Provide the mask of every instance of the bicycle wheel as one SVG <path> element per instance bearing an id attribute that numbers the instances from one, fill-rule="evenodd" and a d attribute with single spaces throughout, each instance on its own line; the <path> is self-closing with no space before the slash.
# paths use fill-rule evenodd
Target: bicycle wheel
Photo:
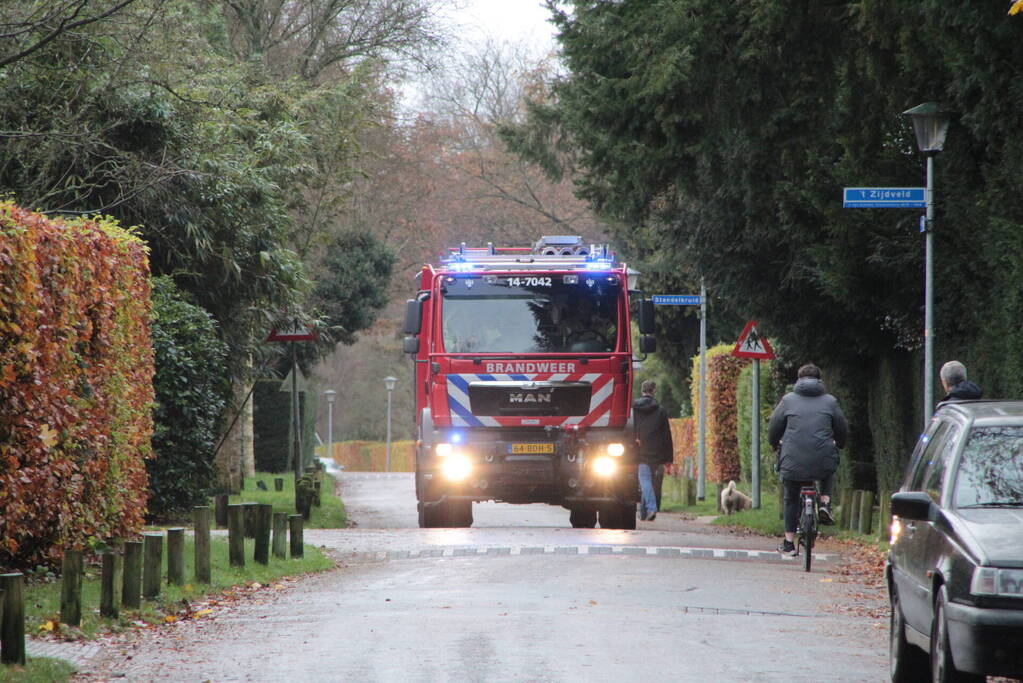
<path id="1" fill-rule="evenodd" d="M 811 572 L 812 556 L 812 552 L 815 540 L 816 530 L 812 518 L 805 514 L 800 518 L 800 541 L 803 546 L 804 552 L 803 563 L 805 572 Z"/>

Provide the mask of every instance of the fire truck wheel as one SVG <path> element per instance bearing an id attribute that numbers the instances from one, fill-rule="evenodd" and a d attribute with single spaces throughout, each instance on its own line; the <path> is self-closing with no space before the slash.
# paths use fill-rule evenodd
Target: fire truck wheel
<path id="1" fill-rule="evenodd" d="M 619 528 L 627 530 L 635 530 L 637 518 L 636 507 L 635 503 L 622 504 L 621 511 L 621 520 L 622 524 Z"/>
<path id="2" fill-rule="evenodd" d="M 622 528 L 622 514 L 621 507 L 616 504 L 612 503 L 603 505 L 598 510 L 600 527 L 604 529 L 618 529 Z"/>
<path id="3" fill-rule="evenodd" d="M 417 504 L 418 510 L 418 519 L 420 528 L 431 528 L 443 526 L 441 513 L 442 511 L 439 506 L 433 506 L 429 507 L 420 502 Z"/>
<path id="4" fill-rule="evenodd" d="M 447 527 L 471 527 L 473 522 L 472 504 L 472 500 L 457 500 L 455 501 L 447 501 L 439 507 L 447 508 Z"/>
<path id="5" fill-rule="evenodd" d="M 597 521 L 597 511 L 594 509 L 572 509 L 570 512 L 570 522 L 573 528 L 595 528 Z"/>

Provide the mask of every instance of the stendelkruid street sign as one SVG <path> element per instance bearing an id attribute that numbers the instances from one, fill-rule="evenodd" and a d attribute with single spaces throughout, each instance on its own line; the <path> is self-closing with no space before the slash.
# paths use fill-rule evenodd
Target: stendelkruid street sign
<path id="1" fill-rule="evenodd" d="M 703 303 L 701 295 L 652 295 L 651 300 L 656 305 L 687 305 L 698 306 Z"/>
<path id="2" fill-rule="evenodd" d="M 774 359 L 775 355 L 766 337 L 760 335 L 756 328 L 757 320 L 751 320 L 747 324 L 740 335 L 732 352 L 733 356 L 756 359 Z"/>
<path id="3" fill-rule="evenodd" d="M 925 188 L 844 188 L 844 208 L 926 208 Z"/>

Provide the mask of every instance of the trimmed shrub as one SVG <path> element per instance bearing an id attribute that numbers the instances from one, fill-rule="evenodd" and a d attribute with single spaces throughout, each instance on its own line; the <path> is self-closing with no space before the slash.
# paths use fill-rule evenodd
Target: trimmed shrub
<path id="1" fill-rule="evenodd" d="M 147 502 L 147 475 L 144 461 L 152 454 L 153 354 L 150 339 L 150 294 L 148 258 L 143 241 L 108 218 L 54 220 L 0 201 L 0 511 L 0 566 L 25 566 L 55 562 L 66 549 L 82 549 L 92 539 L 125 537 L 141 530 Z"/>
<path id="2" fill-rule="evenodd" d="M 253 392 L 254 450 L 255 466 L 257 471 L 277 473 L 290 472 L 293 467 L 289 456 L 293 438 L 292 431 L 291 394 L 287 391 L 281 391 L 282 380 L 276 379 L 259 380 Z M 316 414 L 316 398 L 307 391 L 300 391 L 299 396 L 300 421 L 302 428 L 302 441 L 303 463 L 311 463 L 315 447 L 315 421 L 309 417 Z"/>
<path id="3" fill-rule="evenodd" d="M 741 472 L 738 451 L 737 430 L 736 391 L 738 376 L 742 368 L 748 361 L 730 355 L 734 346 L 721 344 L 707 349 L 707 364 L 708 376 L 706 381 L 708 405 L 706 413 L 706 446 L 707 472 L 706 481 L 726 482 L 731 479 L 740 479 Z M 693 360 L 691 392 L 695 415 L 699 415 L 700 405 L 699 385 L 700 377 L 700 359 L 698 353 Z"/>
<path id="4" fill-rule="evenodd" d="M 290 395 L 280 391 L 281 380 L 277 379 L 258 380 L 253 393 L 253 430 L 255 467 L 257 471 L 264 472 L 278 473 L 290 471 L 289 454 L 290 428 Z"/>
<path id="5" fill-rule="evenodd" d="M 698 418 L 690 417 L 669 419 L 673 442 L 674 454 L 671 473 L 676 475 L 694 477 L 698 472 L 698 446 L 697 442 L 698 436 Z"/>
<path id="6" fill-rule="evenodd" d="M 169 277 L 153 279 L 153 312 L 152 335 L 156 366 L 154 385 L 157 401 L 154 415 L 155 425 L 153 440 L 154 459 L 147 462 L 150 490 L 149 516 L 165 517 L 188 511 L 194 506 L 204 504 L 215 487 L 215 473 L 212 460 L 218 437 L 217 425 L 225 404 L 226 380 L 223 369 L 227 356 L 227 346 L 219 338 L 216 322 L 205 310 L 186 301 Z"/>
<path id="7" fill-rule="evenodd" d="M 386 471 L 386 442 L 356 440 L 335 443 L 334 448 L 333 459 L 348 471 L 368 471 L 381 472 Z M 391 472 L 411 472 L 415 470 L 414 442 L 410 440 L 403 440 L 391 442 Z"/>

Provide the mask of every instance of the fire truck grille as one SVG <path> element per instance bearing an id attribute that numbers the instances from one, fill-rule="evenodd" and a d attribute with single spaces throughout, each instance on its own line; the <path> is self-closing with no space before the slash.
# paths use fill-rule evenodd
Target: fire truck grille
<path id="1" fill-rule="evenodd" d="M 573 382 L 574 383 L 548 384 L 536 386 L 511 385 L 503 383 L 488 384 L 484 383 L 471 383 L 468 390 L 472 413 L 476 415 L 509 416 L 517 415 L 536 416 L 584 416 L 590 411 L 591 387 L 589 383 Z"/>

